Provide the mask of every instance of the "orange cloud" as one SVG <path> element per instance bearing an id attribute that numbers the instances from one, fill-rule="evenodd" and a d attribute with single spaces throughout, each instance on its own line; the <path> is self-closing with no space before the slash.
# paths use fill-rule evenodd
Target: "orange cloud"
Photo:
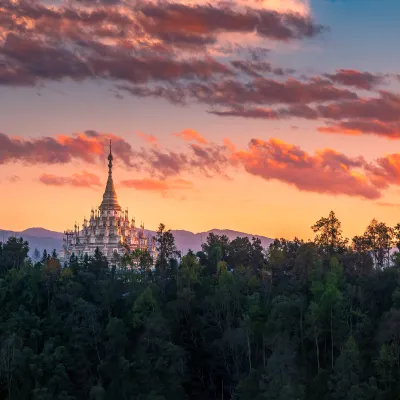
<path id="1" fill-rule="evenodd" d="M 89 130 L 82 133 L 69 136 L 45 137 L 30 139 L 9 136 L 0 132 L 0 165 L 12 162 L 21 162 L 28 165 L 35 164 L 66 164 L 77 160 L 89 164 L 104 163 L 108 154 L 110 138 L 112 141 L 112 149 L 116 163 L 120 162 L 126 167 L 146 172 L 160 179 L 168 177 L 176 177 L 183 172 L 191 172 L 198 171 L 209 176 L 213 173 L 222 173 L 224 168 L 227 164 L 226 147 L 213 144 L 208 145 L 192 143 L 187 151 L 173 151 L 155 146 L 145 149 L 134 150 L 126 140 L 114 134 L 107 134 Z"/>
<path id="2" fill-rule="evenodd" d="M 51 174 L 42 174 L 39 179 L 43 184 L 50 186 L 70 186 L 82 188 L 89 188 L 98 187 L 102 185 L 100 179 L 95 175 L 86 171 L 74 174 L 70 177 L 58 176 Z"/>
<path id="3" fill-rule="evenodd" d="M 165 194 L 166 192 L 184 190 L 192 189 L 194 185 L 190 182 L 182 179 L 176 179 L 168 181 L 166 180 L 161 180 L 146 178 L 141 179 L 122 180 L 120 183 L 121 186 L 127 188 L 131 188 L 142 191 L 146 191 L 159 192 Z"/>
<path id="4" fill-rule="evenodd" d="M 398 203 L 381 202 L 379 202 L 375 203 L 379 206 L 383 207 L 394 208 L 398 208 L 396 209 L 400 208 L 400 204 Z"/>
<path id="5" fill-rule="evenodd" d="M 258 139 L 251 139 L 249 149 L 232 153 L 232 162 L 238 165 L 242 165 L 248 173 L 262 178 L 266 180 L 277 180 L 294 186 L 300 190 L 319 193 L 354 196 L 370 199 L 378 199 L 382 194 L 370 179 L 368 173 L 364 170 L 365 162 L 362 158 L 350 158 L 331 149 L 325 149 L 317 152 L 313 155 L 306 153 L 297 146 L 285 143 L 277 139 L 266 141 Z"/>
<path id="6" fill-rule="evenodd" d="M 234 153 L 236 149 L 235 145 L 231 142 L 229 138 L 224 138 L 223 142 L 224 142 L 225 147 L 231 152 Z"/>
<path id="7" fill-rule="evenodd" d="M 400 139 L 400 122 L 389 122 L 377 120 L 354 120 L 344 121 L 337 123 L 330 123 L 329 125 L 317 128 L 318 131 L 322 133 L 331 133 L 338 134 L 355 135 L 372 134 L 378 136 L 383 136 L 390 139 Z"/>
<path id="8" fill-rule="evenodd" d="M 104 160 L 109 148 L 109 140 L 112 139 L 113 143 L 113 152 L 117 158 L 127 165 L 132 166 L 132 159 L 133 151 L 131 145 L 122 138 L 112 134 L 100 133 L 92 130 L 88 130 L 83 133 L 75 134 L 70 136 L 60 135 L 53 137 L 43 137 L 32 139 L 27 139 L 19 137 L 12 137 L 0 132 L 0 164 L 11 162 L 20 161 L 29 164 L 65 164 L 75 160 L 80 160 L 89 163 L 93 163 Z"/>
<path id="9" fill-rule="evenodd" d="M 386 189 L 390 185 L 400 185 L 400 153 L 393 153 L 379 158 L 373 163 L 367 165 L 367 170 L 371 180 L 375 186 L 382 189 Z"/>
<path id="10" fill-rule="evenodd" d="M 186 129 L 181 132 L 174 135 L 177 137 L 183 138 L 184 140 L 189 142 L 192 141 L 199 142 L 197 143 L 203 144 L 207 144 L 207 140 L 196 131 L 191 129 Z"/>
<path id="11" fill-rule="evenodd" d="M 0 134 L 0 163 L 15 161 L 19 160 L 29 164 L 45 164 L 68 163 L 75 159 L 91 164 L 105 161 L 108 150 L 109 139 L 113 138 L 113 151 L 116 163 L 122 160 L 125 167 L 148 174 L 148 178 L 121 181 L 122 186 L 163 193 L 190 189 L 193 184 L 181 179 L 184 174 L 200 174 L 207 177 L 228 177 L 233 168 L 242 168 L 248 173 L 266 180 L 277 180 L 292 185 L 302 191 L 353 196 L 368 199 L 379 199 L 383 191 L 392 185 L 400 186 L 400 153 L 390 154 L 368 163 L 363 157 L 349 157 L 332 149 L 317 150 L 312 154 L 306 152 L 299 147 L 273 138 L 267 141 L 253 137 L 246 149 L 237 148 L 227 137 L 222 144 L 208 142 L 194 130 L 186 129 L 179 136 L 192 143 L 187 143 L 186 149 L 174 151 L 158 146 L 136 151 L 123 139 L 115 135 L 90 131 L 70 136 L 46 137 L 29 140 Z M 84 187 L 100 186 L 97 176 L 87 173 L 68 177 L 45 174 L 40 177 L 41 182 L 48 185 L 59 186 L 66 185 Z M 150 135 L 144 135 L 144 139 L 154 143 Z"/>
<path id="12" fill-rule="evenodd" d="M 145 134 L 139 131 L 138 136 L 141 138 L 147 143 L 153 145 L 157 145 L 158 141 L 158 139 L 154 136 L 150 134 Z"/>

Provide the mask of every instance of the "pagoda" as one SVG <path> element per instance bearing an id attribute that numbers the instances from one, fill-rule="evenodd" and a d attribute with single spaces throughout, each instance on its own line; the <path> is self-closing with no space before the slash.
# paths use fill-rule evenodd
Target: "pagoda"
<path id="1" fill-rule="evenodd" d="M 112 169 L 113 165 L 113 157 L 110 139 L 110 152 L 108 158 L 108 178 L 102 202 L 98 209 L 92 209 L 90 219 L 85 218 L 81 228 L 76 223 L 73 230 L 64 231 L 63 247 L 59 254 L 62 261 L 68 262 L 72 254 L 79 257 L 84 255 L 93 256 L 97 247 L 106 256 L 110 265 L 119 267 L 120 263 L 119 260 L 125 253 L 133 251 L 137 249 L 142 250 L 147 250 L 155 261 L 157 255 L 155 241 L 150 235 L 145 235 L 144 227 L 143 223 L 138 230 L 135 225 L 135 219 L 129 221 L 128 210 L 123 210 L 119 204 L 113 181 Z"/>

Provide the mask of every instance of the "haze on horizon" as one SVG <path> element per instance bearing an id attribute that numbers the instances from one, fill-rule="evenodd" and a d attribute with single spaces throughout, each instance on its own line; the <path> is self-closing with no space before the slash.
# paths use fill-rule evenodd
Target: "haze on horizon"
<path id="1" fill-rule="evenodd" d="M 0 228 L 17 231 L 36 226 L 58 231 L 70 228 L 100 204 L 107 177 L 108 142 L 112 139 L 115 164 L 114 179 L 120 204 L 148 228 L 154 230 L 161 221 L 169 228 L 200 232 L 215 228 L 228 229 L 271 237 L 311 238 L 310 225 L 333 209 L 342 222 L 345 235 L 350 237 L 363 231 L 373 217 L 392 226 L 398 223 L 397 211 L 400 206 L 400 153 L 397 148 L 400 136 L 399 52 L 395 52 L 399 30 L 397 19 L 400 3 L 388 7 L 374 0 L 246 1 L 215 3 L 212 7 L 205 1 L 109 1 L 105 0 L 63 1 L 2 0 L 0 4 L 0 181 L 1 188 Z"/>

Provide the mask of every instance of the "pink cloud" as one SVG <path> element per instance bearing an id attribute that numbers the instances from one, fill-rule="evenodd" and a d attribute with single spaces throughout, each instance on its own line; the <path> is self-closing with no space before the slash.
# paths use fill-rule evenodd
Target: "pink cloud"
<path id="1" fill-rule="evenodd" d="M 186 129 L 181 132 L 174 135 L 177 137 L 179 137 L 188 142 L 193 141 L 197 142 L 201 144 L 207 144 L 207 140 L 196 131 L 191 129 Z"/>
<path id="2" fill-rule="evenodd" d="M 39 179 L 41 183 L 50 186 L 70 186 L 80 188 L 92 188 L 102 186 L 102 182 L 100 181 L 99 177 L 93 174 L 86 171 L 74 174 L 68 177 L 64 176 L 59 176 L 51 174 L 42 174 Z"/>

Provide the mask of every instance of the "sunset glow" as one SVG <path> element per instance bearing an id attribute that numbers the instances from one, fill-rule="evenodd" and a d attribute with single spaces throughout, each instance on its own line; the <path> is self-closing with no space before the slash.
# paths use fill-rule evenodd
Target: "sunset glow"
<path id="1" fill-rule="evenodd" d="M 32 227 L 63 231 L 82 219 L 90 208 L 100 204 L 107 177 L 107 158 L 110 138 L 113 144 L 115 185 L 121 205 L 152 230 L 162 221 L 170 228 L 199 232 L 214 228 L 229 229 L 271 237 L 312 238 L 311 224 L 334 209 L 348 237 L 361 233 L 373 217 L 392 226 L 398 223 L 397 209 L 400 205 L 400 116 L 399 72 L 400 57 L 394 49 L 393 37 L 399 29 L 389 10 L 372 1 L 280 0 L 211 2 L 205 1 L 58 1 L 6 0 L 0 3 L 0 192 L 0 228 L 17 231 Z M 371 29 L 369 23 L 379 17 L 387 22 Z"/>

